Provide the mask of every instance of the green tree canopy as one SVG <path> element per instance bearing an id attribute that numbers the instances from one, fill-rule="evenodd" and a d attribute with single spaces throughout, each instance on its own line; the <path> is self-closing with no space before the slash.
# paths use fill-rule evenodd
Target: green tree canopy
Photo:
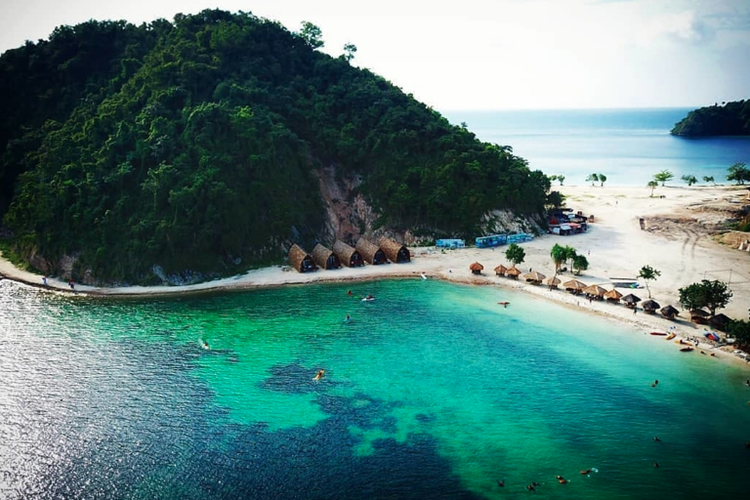
<path id="1" fill-rule="evenodd" d="M 707 183 L 710 182 L 714 184 L 715 186 L 715 183 L 714 176 L 703 176 L 703 181 Z"/>
<path id="2" fill-rule="evenodd" d="M 652 180 L 647 183 L 647 188 L 648 186 L 651 190 L 650 196 L 653 197 L 654 190 L 658 187 L 658 183 L 656 180 Z"/>
<path id="3" fill-rule="evenodd" d="M 707 308 L 713 317 L 715 310 L 726 307 L 733 294 L 726 283 L 716 280 L 711 281 L 707 280 L 703 280 L 699 283 L 694 283 L 688 286 L 679 289 L 680 302 L 684 308 L 691 310 L 703 308 Z"/>
<path id="4" fill-rule="evenodd" d="M 589 263 L 585 255 L 576 255 L 573 259 L 572 266 L 576 275 L 580 275 L 584 271 L 588 269 Z"/>
<path id="5" fill-rule="evenodd" d="M 657 279 L 661 274 L 661 272 L 655 269 L 650 266 L 646 265 L 641 268 L 639 272 L 638 277 L 639 277 L 645 280 L 646 285 L 649 297 L 651 299 L 651 294 L 649 286 L 649 281 Z"/>
<path id="6" fill-rule="evenodd" d="M 662 186 L 664 186 L 666 182 L 674 178 L 674 174 L 671 171 L 667 170 L 663 170 L 658 173 L 654 175 L 654 180 L 661 183 Z"/>
<path id="7" fill-rule="evenodd" d="M 686 174 L 681 177 L 682 180 L 688 184 L 688 186 L 692 186 L 694 184 L 698 182 L 696 177 L 695 176 Z"/>
<path id="8" fill-rule="evenodd" d="M 598 175 L 598 179 L 600 183 L 600 187 L 603 187 L 603 184 L 607 181 L 607 177 L 605 174 L 599 173 Z"/>
<path id="9" fill-rule="evenodd" d="M 311 48 L 315 49 L 322 48 L 325 44 L 322 38 L 322 31 L 318 26 L 308 21 L 303 21 L 299 35 Z"/>
<path id="10" fill-rule="evenodd" d="M 743 186 L 746 181 L 750 181 L 750 169 L 747 168 L 746 164 L 742 162 L 738 162 L 729 167 L 729 173 L 727 176 L 727 180 L 738 182 L 736 183 Z"/>
<path id="11" fill-rule="evenodd" d="M 524 261 L 525 257 L 525 250 L 521 247 L 515 243 L 511 243 L 506 250 L 505 254 L 507 259 L 514 265 L 520 264 Z"/>
<path id="12" fill-rule="evenodd" d="M 553 246 L 551 250 L 550 255 L 555 265 L 556 274 L 567 259 L 567 254 L 566 249 L 562 246 L 556 243 Z"/>
<path id="13" fill-rule="evenodd" d="M 587 176 L 586 179 L 587 182 L 591 182 L 591 185 L 594 186 L 594 183 L 599 181 L 599 177 L 597 173 L 592 173 Z"/>

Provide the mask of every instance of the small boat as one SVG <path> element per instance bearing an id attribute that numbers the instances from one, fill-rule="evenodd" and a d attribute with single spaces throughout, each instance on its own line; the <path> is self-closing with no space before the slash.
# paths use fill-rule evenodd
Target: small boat
<path id="1" fill-rule="evenodd" d="M 666 340 L 670 340 L 674 338 L 675 338 L 676 334 L 674 333 L 670 333 L 666 338 Z"/>
<path id="2" fill-rule="evenodd" d="M 690 352 L 694 350 L 694 348 L 692 347 L 684 347 L 679 350 L 682 352 Z"/>
<path id="3" fill-rule="evenodd" d="M 375 299 L 375 297 L 371 295 L 369 295 L 365 297 L 360 300 L 367 302 L 376 300 Z"/>
<path id="4" fill-rule="evenodd" d="M 665 336 L 669 335 L 665 332 L 657 331 L 654 331 L 650 332 L 650 335 L 659 336 Z"/>

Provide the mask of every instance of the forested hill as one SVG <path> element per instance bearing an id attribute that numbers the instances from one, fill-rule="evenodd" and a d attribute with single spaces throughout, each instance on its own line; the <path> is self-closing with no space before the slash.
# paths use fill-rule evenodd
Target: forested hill
<path id="1" fill-rule="evenodd" d="M 750 135 L 750 99 L 741 101 L 729 102 L 720 106 L 716 104 L 712 106 L 704 107 L 691 111 L 686 117 L 676 124 L 671 131 L 672 135 L 697 137 L 706 136 Z"/>
<path id="2" fill-rule="evenodd" d="M 247 14 L 211 10 L 135 26 L 122 22 L 93 22 L 55 29 L 49 39 L 7 51 L 0 58 L 0 207 L 8 247 L 44 272 L 63 274 L 66 262 L 74 261 L 73 276 L 77 280 L 152 283 L 154 265 L 170 273 L 200 272 L 205 277 L 233 273 L 254 265 L 282 260 L 292 242 L 309 248 L 323 237 L 326 217 L 318 176 L 321 169 L 333 167 L 337 181 L 355 187 L 348 195 L 364 198 L 375 213 L 378 227 L 398 232 L 408 229 L 428 235 L 476 235 L 481 218 L 490 210 L 508 208 L 521 216 L 542 212 L 549 181 L 540 171 L 533 171 L 507 147 L 484 143 L 377 75 L 350 65 L 351 50 L 337 58 L 317 51 L 324 41 L 313 25 L 295 34 L 277 23 Z"/>

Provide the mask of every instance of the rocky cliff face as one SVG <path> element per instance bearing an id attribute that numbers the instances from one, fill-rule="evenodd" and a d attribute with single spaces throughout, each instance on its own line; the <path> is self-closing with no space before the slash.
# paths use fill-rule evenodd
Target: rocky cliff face
<path id="1" fill-rule="evenodd" d="M 362 182 L 361 178 L 337 180 L 334 166 L 318 169 L 315 173 L 319 181 L 320 193 L 326 212 L 326 222 L 321 240 L 330 245 L 338 239 L 350 244 L 356 243 L 358 239 L 364 235 L 371 235 L 373 224 L 377 216 L 358 190 Z"/>

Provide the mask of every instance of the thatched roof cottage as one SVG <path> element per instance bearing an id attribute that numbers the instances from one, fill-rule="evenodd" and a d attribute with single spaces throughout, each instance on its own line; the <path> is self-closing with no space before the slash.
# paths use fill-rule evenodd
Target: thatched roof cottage
<path id="1" fill-rule="evenodd" d="M 300 247 L 296 243 L 289 249 L 289 263 L 301 273 L 316 271 L 316 265 L 311 255 L 307 253 Z"/>
<path id="2" fill-rule="evenodd" d="M 359 267 L 364 266 L 364 261 L 360 253 L 354 248 L 340 240 L 337 240 L 333 246 L 333 251 L 339 259 L 342 264 L 348 267 Z"/>
<path id="3" fill-rule="evenodd" d="M 364 238 L 360 238 L 356 245 L 356 249 L 367 263 L 374 265 L 384 264 L 387 262 L 387 258 L 385 254 L 378 246 Z"/>
<path id="4" fill-rule="evenodd" d="M 339 259 L 335 254 L 335 253 L 326 247 L 319 243 L 313 248 L 312 256 L 315 263 L 318 267 L 328 270 L 333 269 L 337 269 L 341 267 L 341 263 Z"/>
<path id="5" fill-rule="evenodd" d="M 406 246 L 399 243 L 389 238 L 381 237 L 379 241 L 379 246 L 389 260 L 394 263 L 401 263 L 410 262 L 410 253 Z"/>

